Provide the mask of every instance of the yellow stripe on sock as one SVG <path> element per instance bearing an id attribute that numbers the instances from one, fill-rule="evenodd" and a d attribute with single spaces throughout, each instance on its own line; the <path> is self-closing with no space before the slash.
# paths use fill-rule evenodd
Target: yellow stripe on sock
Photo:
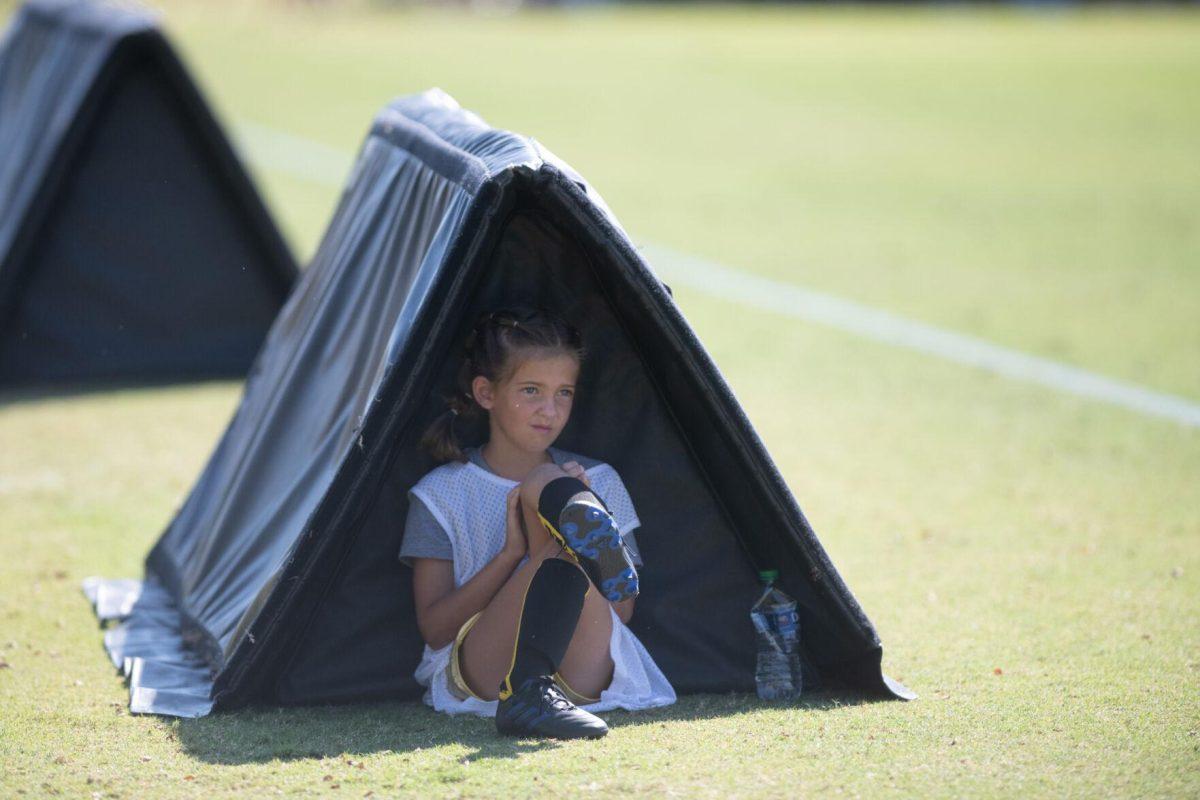
<path id="1" fill-rule="evenodd" d="M 533 580 L 532 576 L 524 591 L 520 608 L 514 640 L 512 656 L 510 660 L 510 665 L 501 685 L 498 695 L 498 700 L 506 700 L 513 694 L 514 688 L 511 682 L 511 676 L 515 665 L 524 610 L 527 599 L 528 592 Z"/>
<path id="2" fill-rule="evenodd" d="M 579 563 L 577 553 L 566 543 L 565 539 L 547 519 L 538 512 L 537 514 L 538 518 L 555 540 L 559 543 L 563 550 L 570 558 L 575 563 Z"/>
<path id="3" fill-rule="evenodd" d="M 544 517 L 539 511 L 537 514 L 538 518 L 551 535 L 561 543 L 565 547 L 567 547 L 564 537 L 558 531 L 553 524 Z"/>

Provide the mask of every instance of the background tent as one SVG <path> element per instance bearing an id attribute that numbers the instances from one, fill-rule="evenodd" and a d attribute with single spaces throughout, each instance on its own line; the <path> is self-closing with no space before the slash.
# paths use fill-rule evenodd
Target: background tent
<path id="1" fill-rule="evenodd" d="M 86 586 L 102 618 L 127 620 L 105 636 L 109 654 L 130 674 L 134 711 L 192 715 L 253 702 L 289 704 L 419 696 L 412 672 L 423 650 L 413 615 L 409 570 L 397 562 L 408 488 L 433 465 L 415 443 L 442 405 L 466 330 L 482 310 L 517 301 L 550 306 L 582 324 L 589 354 L 575 411 L 561 444 L 610 462 L 621 472 L 640 514 L 644 589 L 631 625 L 679 692 L 752 690 L 755 643 L 747 612 L 758 590 L 756 569 L 778 568 L 783 588 L 799 600 L 808 686 L 845 687 L 872 694 L 905 693 L 880 673 L 880 640 L 830 562 L 736 401 L 662 285 L 647 268 L 599 196 L 572 170 L 534 140 L 492 129 L 439 90 L 397 100 L 376 118 L 313 263 L 275 323 L 247 383 L 241 405 L 189 498 L 147 558 L 147 584 L 91 581 Z"/>
<path id="2" fill-rule="evenodd" d="M 255 190 L 197 89 L 148 14 L 94 3 L 40 1 L 20 8 L 0 48 L 0 386 L 30 383 L 145 380 L 244 375 L 294 281 L 297 268 Z"/>

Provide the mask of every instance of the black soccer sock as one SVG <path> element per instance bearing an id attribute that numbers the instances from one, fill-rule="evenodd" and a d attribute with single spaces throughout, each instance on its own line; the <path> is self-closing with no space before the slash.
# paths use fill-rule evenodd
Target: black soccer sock
<path id="1" fill-rule="evenodd" d="M 550 481 L 541 491 L 538 501 L 538 513 L 544 520 L 557 528 L 562 511 L 571 502 L 585 501 L 600 506 L 611 515 L 610 511 L 599 496 L 594 493 L 579 479 L 567 475 Z"/>
<path id="2" fill-rule="evenodd" d="M 500 685 L 500 699 L 505 700 L 530 677 L 553 676 L 567 650 L 579 619 L 589 584 L 588 578 L 573 564 L 556 558 L 549 558 L 543 561 L 531 580 L 524 599 L 519 622 L 512 666 Z"/>

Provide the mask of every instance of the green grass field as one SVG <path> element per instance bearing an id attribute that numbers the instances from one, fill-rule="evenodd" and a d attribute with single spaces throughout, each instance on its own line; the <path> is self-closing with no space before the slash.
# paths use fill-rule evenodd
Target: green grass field
<path id="1" fill-rule="evenodd" d="M 1200 788 L 1200 431 L 679 290 L 677 299 L 741 399 L 835 562 L 884 638 L 885 667 L 922 695 L 914 704 L 814 700 L 776 707 L 744 696 L 691 696 L 665 711 L 608 715 L 614 734 L 596 744 L 499 741 L 487 720 L 443 718 L 417 704 L 234 712 L 191 722 L 131 716 L 78 583 L 86 575 L 131 576 L 195 478 L 239 397 L 233 383 L 0 401 L 0 796 L 264 796 L 278 792 L 352 797 L 561 795 L 720 796 L 1197 796 Z M 387 98 L 439 85 L 494 124 L 534 136 L 589 177 L 637 241 L 652 242 L 1200 401 L 1200 13 L 1162 10 L 1022 11 L 684 8 L 524 12 L 503 18 L 418 10 L 387 14 L 358 6 L 318 9 L 192 1 L 166 3 L 168 28 L 223 120 L 260 124 L 352 151 Z M 297 253 L 312 253 L 336 199 L 336 188 L 261 168 L 256 174 Z"/>

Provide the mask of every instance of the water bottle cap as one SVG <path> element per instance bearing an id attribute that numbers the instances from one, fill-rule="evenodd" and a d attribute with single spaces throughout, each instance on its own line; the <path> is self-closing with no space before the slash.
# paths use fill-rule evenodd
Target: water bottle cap
<path id="1" fill-rule="evenodd" d="M 778 578 L 779 574 L 778 570 L 764 570 L 759 572 L 760 580 L 765 584 L 773 584 Z"/>

